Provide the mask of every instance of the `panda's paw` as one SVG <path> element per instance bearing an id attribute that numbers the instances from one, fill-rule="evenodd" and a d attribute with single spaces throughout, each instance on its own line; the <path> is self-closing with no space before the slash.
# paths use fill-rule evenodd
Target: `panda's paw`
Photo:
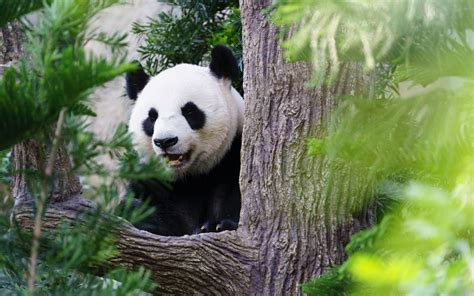
<path id="1" fill-rule="evenodd" d="M 210 232 L 211 232 L 212 227 L 213 225 L 208 221 L 206 222 L 200 227 L 195 230 L 194 233 L 195 234 Z"/>
<path id="2" fill-rule="evenodd" d="M 229 230 L 236 230 L 238 226 L 238 223 L 229 219 L 224 219 L 220 221 L 216 224 L 215 229 L 216 232 L 224 231 Z"/>
<path id="3" fill-rule="evenodd" d="M 217 222 L 209 221 L 205 222 L 200 228 L 195 231 L 196 234 L 200 233 L 213 232 L 219 232 L 229 230 L 236 230 L 238 226 L 238 223 L 229 219 L 222 219 L 224 220 L 216 221 Z"/>

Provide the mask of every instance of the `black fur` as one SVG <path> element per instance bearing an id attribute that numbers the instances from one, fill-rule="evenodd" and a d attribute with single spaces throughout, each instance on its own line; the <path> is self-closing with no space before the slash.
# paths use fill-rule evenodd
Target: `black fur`
<path id="1" fill-rule="evenodd" d="M 206 120 L 206 116 L 203 111 L 198 108 L 195 104 L 191 102 L 187 102 L 181 109 L 183 115 L 187 121 L 192 130 L 197 130 L 203 128 Z"/>
<path id="2" fill-rule="evenodd" d="M 221 45 L 216 45 L 213 49 L 211 53 L 211 62 L 209 66 L 210 69 L 215 76 L 219 78 L 223 78 L 230 79 L 231 81 L 235 81 L 240 77 L 240 73 L 237 61 L 234 56 L 231 50 L 225 46 Z"/>
<path id="3" fill-rule="evenodd" d="M 171 189 L 164 186 L 157 180 L 142 181 L 131 184 L 131 188 L 137 197 L 143 200 L 148 200 L 155 209 L 154 215 L 136 226 L 156 234 L 170 236 L 178 236 L 203 232 L 212 232 L 236 229 L 238 224 L 241 204 L 241 199 L 239 186 L 240 156 L 241 139 L 240 135 L 235 137 L 231 147 L 220 163 L 207 174 L 196 176 L 188 176 L 184 179 L 174 182 Z"/>
<path id="4" fill-rule="evenodd" d="M 160 235 L 175 236 L 205 232 L 214 232 L 226 230 L 235 230 L 238 226 L 241 202 L 239 183 L 241 137 L 239 135 L 234 138 L 231 148 L 217 166 L 206 174 L 194 176 L 194 175 L 187 176 L 174 182 L 171 188 L 164 186 L 157 180 L 145 180 L 134 182 L 129 186 L 136 197 L 142 200 L 149 200 L 151 206 L 155 209 L 155 213 L 149 218 L 136 226 L 140 228 Z M 224 46 L 216 46 L 211 53 L 211 59 L 210 70 L 216 77 L 234 80 L 238 79 L 240 74 L 237 63 L 230 49 Z M 139 64 L 139 69 L 126 75 L 126 90 L 130 99 L 135 100 L 148 82 L 150 78 Z M 205 126 L 206 116 L 193 102 L 188 102 L 181 109 L 183 115 L 192 129 L 196 130 Z M 158 111 L 152 108 L 142 124 L 144 132 L 151 137 L 154 130 L 154 124 L 158 116 Z"/>
<path id="5" fill-rule="evenodd" d="M 146 74 L 143 68 L 139 62 L 135 61 L 135 62 L 138 66 L 138 67 L 135 71 L 129 72 L 126 75 L 126 90 L 128 97 L 132 100 L 136 100 L 138 95 L 143 89 L 148 82 L 150 77 L 150 76 Z"/>
<path id="6" fill-rule="evenodd" d="M 155 122 L 158 117 L 158 113 L 155 108 L 151 108 L 149 111 L 148 116 L 143 122 L 142 124 L 143 130 L 147 136 L 152 137 L 152 136 L 154 132 L 154 126 Z"/>

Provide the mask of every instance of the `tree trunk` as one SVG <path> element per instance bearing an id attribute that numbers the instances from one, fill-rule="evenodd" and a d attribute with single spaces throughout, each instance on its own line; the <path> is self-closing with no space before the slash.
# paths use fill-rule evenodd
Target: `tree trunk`
<path id="1" fill-rule="evenodd" d="M 327 122 L 329 113 L 333 108 L 337 96 L 359 90 L 360 86 L 364 83 L 361 68 L 357 65 L 345 65 L 337 83 L 332 86 L 309 90 L 305 85 L 311 76 L 311 68 L 305 63 L 285 63 L 279 43 L 276 37 L 278 32 L 261 10 L 272 3 L 268 1 L 241 1 L 244 44 L 244 83 L 246 106 L 242 161 L 241 186 L 243 193 L 242 228 L 248 231 L 250 239 L 258 246 L 258 265 L 253 267 L 251 291 L 260 294 L 299 294 L 298 285 L 321 273 L 328 267 L 342 262 L 345 258 L 344 246 L 353 232 L 368 222 L 362 221 L 362 225 L 342 215 L 352 202 L 352 197 L 339 198 L 349 185 L 338 181 L 331 190 L 331 196 L 325 196 L 327 162 L 321 158 L 307 157 L 306 142 L 309 137 L 323 136 L 321 125 Z"/>
<path id="2" fill-rule="evenodd" d="M 221 294 L 242 295 L 249 294 L 292 295 L 301 293 L 298 285 L 323 272 L 327 267 L 341 262 L 345 259 L 344 247 L 353 232 L 369 224 L 365 210 L 358 221 L 346 216 L 346 208 L 352 208 L 356 197 L 347 195 L 349 185 L 339 181 L 328 186 L 327 163 L 323 158 L 308 157 L 306 153 L 306 140 L 312 136 L 324 136 L 321 125 L 327 122 L 337 96 L 361 91 L 366 84 L 360 65 L 350 64 L 343 66 L 339 80 L 333 86 L 307 90 L 305 85 L 311 74 L 308 65 L 303 63 L 285 64 L 276 36 L 277 30 L 261 10 L 271 4 L 270 0 L 241 0 L 241 9 L 243 24 L 244 54 L 245 123 L 243 137 L 241 182 L 242 198 L 241 223 L 237 231 L 178 237 L 162 237 L 138 230 L 127 224 L 118 234 L 118 248 L 120 253 L 111 263 L 134 267 L 142 265 L 152 271 L 153 277 L 158 283 L 157 294 Z M 53 230 L 62 219 L 78 219 L 78 213 L 93 208 L 93 204 L 74 194 L 65 194 L 66 198 L 50 205 L 45 215 L 43 225 L 45 229 Z M 33 211 L 31 201 L 25 200 L 16 204 L 15 217 L 24 227 L 31 228 Z M 17 182 L 14 185 L 18 196 L 24 184 Z M 340 179 L 350 173 L 341 169 Z M 20 153 L 15 153 L 15 163 L 19 163 Z M 76 184 L 66 181 L 61 184 Z M 70 193 L 76 190 L 65 190 Z"/>
<path id="3" fill-rule="evenodd" d="M 21 23 L 16 21 L 10 23 L 4 27 L 0 28 L 0 79 L 2 78 L 3 72 L 15 62 L 18 60 L 22 52 L 21 42 L 23 35 L 22 30 Z M 0 215 L 5 215 L 3 214 L 8 213 L 10 205 L 9 200 L 10 194 L 5 192 L 8 192 L 8 190 L 4 184 L 0 184 L 0 194 L 6 193 L 5 196 L 0 199 Z"/>
<path id="4" fill-rule="evenodd" d="M 23 36 L 22 27 L 20 22 L 16 21 L 8 24 L 4 27 L 0 29 L 0 64 L 2 67 L 7 67 L 19 59 L 22 53 L 22 45 L 21 47 Z"/>
<path id="5" fill-rule="evenodd" d="M 15 145 L 12 150 L 12 163 L 13 171 L 22 172 L 15 175 L 12 180 L 12 194 L 17 201 L 24 198 L 32 198 L 28 196 L 26 172 L 39 169 L 43 170 L 45 164 L 44 157 L 41 157 L 44 147 L 40 147 L 36 141 L 32 140 L 28 140 L 23 143 Z M 23 54 L 22 44 L 24 40 L 24 36 L 22 24 L 18 21 L 14 21 L 0 29 L 0 77 L 3 72 L 2 70 L 7 67 L 14 66 Z M 78 177 L 69 175 L 71 164 L 64 147 L 60 146 L 55 159 L 55 175 L 57 176 L 54 180 L 52 196 L 52 201 L 63 200 L 71 195 L 79 193 L 81 189 Z"/>

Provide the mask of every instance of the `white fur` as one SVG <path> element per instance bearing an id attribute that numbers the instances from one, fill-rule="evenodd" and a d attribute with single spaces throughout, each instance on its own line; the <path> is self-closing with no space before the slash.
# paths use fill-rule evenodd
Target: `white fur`
<path id="1" fill-rule="evenodd" d="M 139 95 L 133 109 L 129 123 L 129 127 L 134 145 L 145 161 L 153 154 L 162 155 L 163 151 L 152 143 L 154 138 L 179 137 L 178 143 L 166 151 L 172 154 L 183 154 L 190 150 L 193 151 L 190 159 L 185 166 L 175 169 L 176 177 L 183 177 L 189 174 L 197 174 L 209 172 L 223 157 L 229 149 L 236 134 L 242 132 L 244 104 L 242 97 L 230 86 L 230 82 L 226 79 L 217 79 L 208 68 L 187 64 L 181 64 L 164 71 L 152 78 Z M 180 109 L 188 102 L 192 102 L 206 114 L 206 120 L 203 128 L 193 131 L 182 114 Z M 153 137 L 148 137 L 143 130 L 143 121 L 148 117 L 148 113 L 151 108 L 155 108 L 158 112 L 158 118 L 155 123 Z"/>

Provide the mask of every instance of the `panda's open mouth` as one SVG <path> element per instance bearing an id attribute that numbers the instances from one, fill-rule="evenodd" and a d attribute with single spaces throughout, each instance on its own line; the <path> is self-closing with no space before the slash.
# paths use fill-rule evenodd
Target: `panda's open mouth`
<path id="1" fill-rule="evenodd" d="M 164 155 L 165 159 L 168 161 L 168 165 L 175 168 L 183 166 L 190 158 L 191 154 L 191 151 L 189 151 L 184 154 L 168 154 L 168 153 Z"/>

